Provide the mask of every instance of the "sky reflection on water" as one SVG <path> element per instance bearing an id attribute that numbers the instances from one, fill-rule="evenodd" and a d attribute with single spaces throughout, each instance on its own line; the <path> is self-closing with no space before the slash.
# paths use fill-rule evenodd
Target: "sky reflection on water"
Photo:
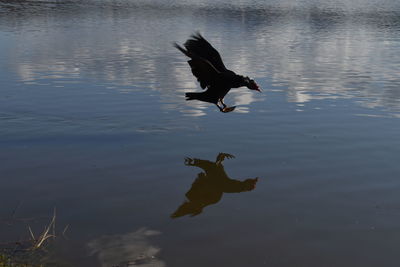
<path id="1" fill-rule="evenodd" d="M 151 244 L 150 237 L 161 234 L 160 232 L 144 228 L 141 228 L 134 232 L 120 235 L 107 236 L 103 236 L 87 243 L 91 253 L 97 256 L 99 260 L 100 266 L 104 267 L 117 266 L 129 266 L 152 267 L 165 267 L 166 265 L 163 261 L 156 258 L 161 249 Z"/>
<path id="2" fill-rule="evenodd" d="M 399 1 L 338 0 L 329 1 L 311 0 L 241 1 L 235 4 L 228 0 L 136 1 L 74 1 L 0 1 L 0 147 L 0 189 L 0 217 L 6 217 L 22 198 L 23 202 L 17 215 L 22 217 L 45 216 L 57 206 L 58 225 L 70 225 L 68 235 L 71 239 L 61 245 L 61 254 L 75 266 L 94 266 L 133 262 L 138 265 L 197 267 L 212 266 L 350 266 L 397 266 L 398 261 L 399 177 L 400 59 L 400 5 Z M 181 53 L 172 46 L 172 42 L 182 43 L 197 29 L 220 51 L 227 68 L 255 78 L 264 94 L 255 94 L 244 88 L 232 90 L 224 102 L 237 108 L 228 114 L 221 113 L 214 106 L 184 99 L 184 93 L 201 90 Z M 211 160 L 222 150 L 238 157 L 233 161 L 224 161 L 225 168 L 236 177 L 260 177 L 256 190 L 239 194 L 225 194 L 218 205 L 208 205 L 202 214 L 191 218 L 184 216 L 174 220 L 170 218 L 191 186 L 198 170 L 186 167 L 181 159 L 192 156 Z M 20 230 L 0 227 L 0 236 L 8 241 L 20 236 Z"/>
<path id="3" fill-rule="evenodd" d="M 28 12 L 24 9 L 4 14 L 2 27 L 23 33 L 13 36 L 7 61 L 8 69 L 17 75 L 19 80 L 28 84 L 43 84 L 56 83 L 55 88 L 78 79 L 90 79 L 111 84 L 108 86 L 126 94 L 138 90 L 155 90 L 164 109 L 180 109 L 185 115 L 200 116 L 206 114 L 204 110 L 208 105 L 183 102 L 183 92 L 199 88 L 185 62 L 185 58 L 171 47 L 173 41 L 183 42 L 194 29 L 200 30 L 220 52 L 228 67 L 243 74 L 255 77 L 266 91 L 265 95 L 256 96 L 245 90 L 232 90 L 232 105 L 239 105 L 237 112 L 247 112 L 254 101 L 265 101 L 269 90 L 283 90 L 289 102 L 304 103 L 314 100 L 332 98 L 356 98 L 361 105 L 371 108 L 379 107 L 398 117 L 400 96 L 399 61 L 399 20 L 395 10 L 372 11 L 366 6 L 360 11 L 324 6 L 296 8 L 264 7 L 256 10 L 253 6 L 245 8 L 226 5 L 209 11 L 207 6 L 189 7 L 181 3 L 177 6 L 158 9 L 148 5 L 142 5 L 119 1 L 123 9 L 100 2 L 84 5 L 85 11 L 74 12 L 76 6 L 72 4 L 61 5 L 63 13 L 57 9 L 39 10 L 37 15 Z M 20 25 L 4 26 L 16 20 L 16 15 L 24 17 L 24 22 Z"/>

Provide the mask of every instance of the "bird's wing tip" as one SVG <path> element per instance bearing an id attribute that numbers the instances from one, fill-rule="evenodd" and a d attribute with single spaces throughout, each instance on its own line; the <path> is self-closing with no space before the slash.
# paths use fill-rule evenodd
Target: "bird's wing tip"
<path id="1" fill-rule="evenodd" d="M 197 40 L 200 39 L 204 39 L 199 30 L 195 31 L 191 36 L 193 38 Z"/>
<path id="2" fill-rule="evenodd" d="M 189 57 L 190 57 L 189 52 L 186 50 L 181 46 L 175 42 L 174 41 L 173 46 L 179 50 L 184 54 Z"/>

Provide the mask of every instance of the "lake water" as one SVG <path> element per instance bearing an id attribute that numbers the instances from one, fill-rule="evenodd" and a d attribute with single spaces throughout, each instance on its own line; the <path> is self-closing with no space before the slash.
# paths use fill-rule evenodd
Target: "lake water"
<path id="1" fill-rule="evenodd" d="M 399 266 L 400 218 L 400 2 L 395 0 L 332 0 L 209 1 L 205 0 L 127 1 L 0 1 L 0 243 L 29 238 L 28 225 L 39 234 L 56 207 L 58 236 L 51 246 L 51 261 L 63 266 L 140 266 L 144 267 L 263 266 Z M 173 42 L 183 43 L 195 31 L 200 31 L 220 52 L 228 68 L 255 79 L 263 90 L 262 94 L 242 88 L 232 90 L 225 99 L 226 104 L 238 106 L 234 112 L 223 114 L 212 104 L 184 100 L 184 92 L 201 91 L 183 55 L 172 46 Z"/>

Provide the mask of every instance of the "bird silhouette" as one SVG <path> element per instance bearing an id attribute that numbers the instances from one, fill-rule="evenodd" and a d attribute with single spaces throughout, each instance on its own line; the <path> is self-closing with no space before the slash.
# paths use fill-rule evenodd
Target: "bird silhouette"
<path id="1" fill-rule="evenodd" d="M 199 159 L 185 158 L 185 166 L 193 166 L 201 168 L 204 172 L 199 173 L 196 179 L 193 183 L 189 191 L 185 194 L 186 199 L 171 216 L 173 218 L 181 217 L 187 215 L 195 216 L 201 213 L 206 206 L 214 204 L 220 201 L 224 193 L 239 193 L 253 190 L 255 188 L 258 178 L 251 178 L 241 181 L 229 178 L 225 171 L 222 163 L 225 158 L 234 158 L 234 156 L 226 153 L 219 153 L 215 162 Z"/>
<path id="2" fill-rule="evenodd" d="M 235 107 L 227 107 L 223 101 L 225 95 L 229 92 L 231 88 L 238 88 L 244 86 L 251 90 L 261 91 L 259 87 L 255 81 L 246 76 L 239 75 L 232 71 L 226 68 L 219 53 L 200 33 L 196 33 L 184 43 L 183 47 L 174 42 L 174 46 L 185 55 L 191 58 L 188 63 L 194 76 L 195 76 L 203 89 L 207 90 L 203 92 L 192 92 L 186 93 L 186 100 L 198 100 L 215 104 L 221 112 L 231 112 Z"/>

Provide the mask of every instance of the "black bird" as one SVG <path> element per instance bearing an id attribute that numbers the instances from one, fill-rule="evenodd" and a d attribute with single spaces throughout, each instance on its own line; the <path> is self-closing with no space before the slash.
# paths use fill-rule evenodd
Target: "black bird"
<path id="1" fill-rule="evenodd" d="M 194 92 L 186 93 L 186 100 L 192 100 L 194 99 L 211 103 L 216 104 L 220 111 L 225 112 L 233 111 L 234 107 L 228 108 L 223 101 L 223 99 L 230 89 L 245 86 L 250 89 L 261 92 L 260 88 L 254 80 L 244 76 L 238 75 L 232 71 L 227 69 L 224 64 L 218 51 L 205 39 L 198 32 L 185 42 L 184 48 L 176 43 L 173 45 L 187 56 L 191 58 L 188 62 L 191 68 L 193 74 L 197 79 L 203 89 L 208 89 L 204 92 Z"/>

